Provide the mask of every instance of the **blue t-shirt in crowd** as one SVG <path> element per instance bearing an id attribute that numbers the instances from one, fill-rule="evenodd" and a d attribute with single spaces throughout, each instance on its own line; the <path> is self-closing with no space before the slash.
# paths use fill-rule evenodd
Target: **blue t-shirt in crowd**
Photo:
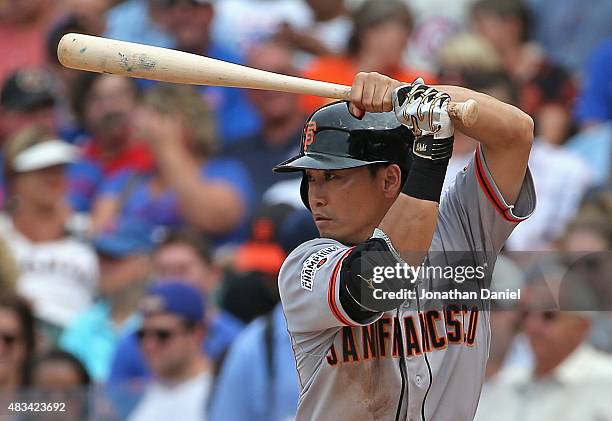
<path id="1" fill-rule="evenodd" d="M 583 67 L 593 47 L 607 37 L 612 36 L 612 26 L 609 21 L 612 14 L 612 3 L 608 0 L 590 0 L 586 2 L 582 0 L 527 0 L 526 2 L 533 16 L 532 35 L 534 40 L 539 43 L 553 60 L 573 72 L 579 72 Z"/>
<path id="2" fill-rule="evenodd" d="M 583 130 L 567 141 L 566 146 L 568 150 L 583 158 L 584 162 L 587 162 L 593 175 L 592 183 L 597 186 L 604 186 L 609 182 L 612 169 L 612 121 L 595 126 L 587 130 Z"/>
<path id="3" fill-rule="evenodd" d="M 101 188 L 101 196 L 117 198 L 122 201 L 120 217 L 149 221 L 154 226 L 161 226 L 173 229 L 181 228 L 184 224 L 184 220 L 181 214 L 177 196 L 173 191 L 169 190 L 153 196 L 150 189 L 150 182 L 153 175 L 141 175 L 129 170 L 125 170 L 108 180 Z M 248 213 L 252 207 L 254 194 L 251 181 L 247 172 L 240 162 L 231 159 L 217 158 L 208 161 L 202 165 L 200 172 L 201 179 L 208 180 L 217 180 L 227 182 L 235 191 L 244 203 Z M 231 233 L 221 236 L 211 238 L 215 245 L 244 240 L 248 232 L 247 220 L 249 215 L 245 215 L 243 222 Z"/>
<path id="4" fill-rule="evenodd" d="M 153 21 L 149 15 L 149 0 L 126 0 L 109 10 L 106 15 L 106 29 L 105 36 L 110 38 L 124 41 L 135 42 L 167 48 L 173 48 L 175 44 L 173 38 Z"/>
<path id="5" fill-rule="evenodd" d="M 81 159 L 76 162 L 68 166 L 67 173 L 69 184 L 69 201 L 73 209 L 77 212 L 83 212 L 87 213 L 91 211 L 91 207 L 98 191 L 99 186 L 104 182 L 104 174 L 101 167 L 94 162 L 86 159 Z"/>
<path id="6" fill-rule="evenodd" d="M 261 317 L 249 324 L 232 345 L 221 369 L 210 404 L 210 411 L 208 419 L 228 421 L 282 421 L 295 418 L 299 394 L 297 374 L 293 352 L 281 305 L 274 308 L 271 318 Z M 266 330 L 272 322 L 271 344 L 266 341 Z M 272 356 L 273 370 L 268 365 L 270 356 Z M 267 346 L 273 347 L 271 353 Z"/>
<path id="7" fill-rule="evenodd" d="M 598 47 L 590 58 L 584 76 L 583 89 L 577 100 L 576 107 L 576 117 L 580 123 L 599 121 L 599 122 L 612 121 L 612 37 Z"/>
<path id="8" fill-rule="evenodd" d="M 273 184 L 283 180 L 299 177 L 296 173 L 276 173 L 272 172 L 272 167 L 298 154 L 302 130 L 298 131 L 285 144 L 279 145 L 269 145 L 263 138 L 261 133 L 241 140 L 227 147 L 223 152 L 225 156 L 239 160 L 247 169 L 254 184 L 257 204 L 261 203 L 263 195 Z"/>
<path id="9" fill-rule="evenodd" d="M 126 383 L 140 379 L 146 379 L 150 377 L 151 373 L 142 354 L 135 332 L 131 332 L 120 339 L 111 364 L 108 381 L 112 383 Z M 220 359 L 244 327 L 242 322 L 228 313 L 220 310 L 211 321 L 208 327 L 207 335 L 202 345 L 202 349 L 208 356 L 214 360 Z"/>
<path id="10" fill-rule="evenodd" d="M 209 104 L 215 112 L 217 117 L 217 128 L 222 145 L 228 145 L 239 139 L 249 136 L 259 131 L 261 126 L 260 118 L 255 108 L 248 99 L 245 89 L 209 86 L 202 86 L 200 89 Z M 241 58 L 235 54 L 223 49 L 214 43 L 212 43 L 211 47 L 203 54 L 209 57 L 231 63 L 242 64 Z"/>

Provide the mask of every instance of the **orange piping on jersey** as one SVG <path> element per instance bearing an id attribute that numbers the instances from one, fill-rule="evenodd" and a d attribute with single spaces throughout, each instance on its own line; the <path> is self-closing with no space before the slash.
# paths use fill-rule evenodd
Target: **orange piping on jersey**
<path id="1" fill-rule="evenodd" d="M 480 154 L 480 144 L 475 153 L 476 174 L 479 183 L 483 191 L 500 215 L 507 221 L 515 223 L 521 222 L 523 220 L 513 217 L 509 212 L 509 211 L 499 199 L 495 193 L 495 191 L 490 184 L 484 172 Z"/>
<path id="2" fill-rule="evenodd" d="M 349 326 L 353 327 L 357 325 L 348 321 L 342 314 L 337 305 L 335 298 L 335 287 L 337 275 L 343 261 L 352 250 L 353 246 L 342 255 L 342 256 L 337 263 L 332 273 L 332 276 L 328 285 L 328 303 L 331 311 L 334 316 L 342 325 Z"/>

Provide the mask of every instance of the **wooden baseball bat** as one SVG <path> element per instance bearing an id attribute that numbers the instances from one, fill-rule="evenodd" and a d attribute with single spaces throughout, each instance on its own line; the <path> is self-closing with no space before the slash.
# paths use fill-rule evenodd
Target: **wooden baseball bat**
<path id="1" fill-rule="evenodd" d="M 336 99 L 349 100 L 351 86 L 337 84 L 274 73 L 175 50 L 81 34 L 70 33 L 63 36 L 59 43 L 57 52 L 60 63 L 66 67 L 80 70 L 119 75 L 173 83 L 234 87 L 269 90 L 311 95 Z M 448 107 L 449 115 L 459 120 L 467 127 L 473 125 L 478 115 L 478 105 L 473 99 L 462 103 L 451 102 Z"/>

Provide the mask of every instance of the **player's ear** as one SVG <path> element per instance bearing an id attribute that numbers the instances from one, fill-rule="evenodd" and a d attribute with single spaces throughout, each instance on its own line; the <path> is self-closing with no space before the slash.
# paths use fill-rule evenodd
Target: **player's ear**
<path id="1" fill-rule="evenodd" d="M 397 197 L 401 188 L 401 170 L 399 166 L 395 164 L 385 166 L 380 172 L 382 177 L 383 190 L 385 197 L 393 199 Z"/>

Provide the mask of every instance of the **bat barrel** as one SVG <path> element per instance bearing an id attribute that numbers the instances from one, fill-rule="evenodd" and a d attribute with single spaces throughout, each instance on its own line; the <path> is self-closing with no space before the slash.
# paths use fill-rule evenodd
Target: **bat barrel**
<path id="1" fill-rule="evenodd" d="M 274 73 L 174 50 L 80 34 L 70 33 L 63 36 L 58 46 L 58 60 L 66 67 L 81 70 L 126 76 L 166 82 L 202 85 L 223 86 L 270 90 L 313 95 L 339 99 L 347 99 L 351 87 L 324 82 L 311 80 Z"/>

